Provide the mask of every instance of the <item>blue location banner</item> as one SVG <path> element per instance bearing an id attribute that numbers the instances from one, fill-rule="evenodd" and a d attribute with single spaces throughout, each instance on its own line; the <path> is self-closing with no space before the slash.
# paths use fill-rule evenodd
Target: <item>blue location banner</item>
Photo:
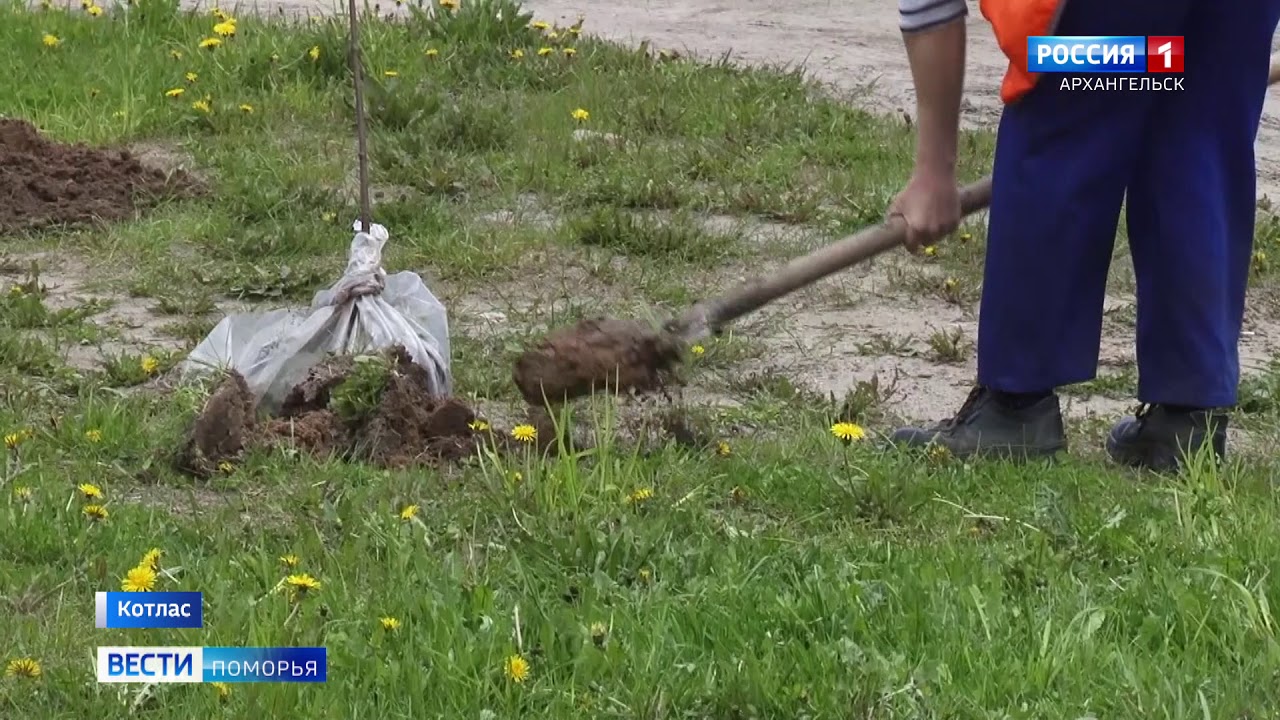
<path id="1" fill-rule="evenodd" d="M 136 629 L 203 628 L 202 592 L 97 592 L 95 597 L 96 611 L 96 628 L 131 628 Z"/>

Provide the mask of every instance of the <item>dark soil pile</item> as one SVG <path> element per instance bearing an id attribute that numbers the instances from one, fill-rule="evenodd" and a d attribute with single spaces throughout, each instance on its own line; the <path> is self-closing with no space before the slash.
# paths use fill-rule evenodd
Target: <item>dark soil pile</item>
<path id="1" fill-rule="evenodd" d="M 500 451 L 516 441 L 481 420 L 471 408 L 456 398 L 438 398 L 429 393 L 427 370 L 414 363 L 402 347 L 390 350 L 386 385 L 372 410 L 354 420 L 341 417 L 330 405 L 334 391 L 351 377 L 354 365 L 352 358 L 338 357 L 317 365 L 285 398 L 278 417 L 256 420 L 254 402 L 242 376 L 233 372 L 210 397 L 203 410 L 197 416 L 175 464 L 179 470 L 197 477 L 208 477 L 219 471 L 222 462 L 235 463 L 245 451 L 255 447 L 291 446 L 322 458 L 336 457 L 391 468 L 456 461 L 474 455 L 482 445 L 497 445 Z"/>
<path id="2" fill-rule="evenodd" d="M 670 380 L 672 371 L 680 361 L 681 349 L 672 338 L 651 329 L 640 323 L 609 318 L 593 318 L 553 332 L 517 360 L 513 378 L 525 401 L 534 406 L 541 406 L 546 402 L 559 404 L 598 391 L 647 392 L 659 390 Z"/>
<path id="3" fill-rule="evenodd" d="M 170 175 L 157 168 L 148 167 L 126 150 L 92 148 L 82 144 L 69 145 L 52 142 L 42 137 L 30 123 L 14 119 L 0 119 L 0 233 L 39 229 L 51 226 L 71 226 L 128 219 L 136 213 L 166 199 L 192 196 L 201 193 L 201 185 L 181 170 Z"/>

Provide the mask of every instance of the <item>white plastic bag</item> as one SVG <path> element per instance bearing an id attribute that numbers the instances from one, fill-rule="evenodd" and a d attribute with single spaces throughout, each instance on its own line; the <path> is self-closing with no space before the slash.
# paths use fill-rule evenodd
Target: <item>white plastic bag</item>
<path id="1" fill-rule="evenodd" d="M 433 394 L 441 396 L 451 393 L 450 352 L 447 311 L 416 273 L 404 271 L 388 277 L 381 265 L 381 251 L 389 236 L 385 227 L 375 224 L 362 233 L 357 219 L 346 271 L 335 285 L 316 294 L 309 310 L 277 310 L 259 314 L 242 314 L 225 317 L 189 355 L 180 368 L 185 375 L 223 368 L 239 370 L 262 408 L 273 413 L 293 387 L 304 379 L 311 368 L 330 354 L 353 355 L 374 352 L 396 345 L 403 346 L 415 363 L 427 369 Z"/>

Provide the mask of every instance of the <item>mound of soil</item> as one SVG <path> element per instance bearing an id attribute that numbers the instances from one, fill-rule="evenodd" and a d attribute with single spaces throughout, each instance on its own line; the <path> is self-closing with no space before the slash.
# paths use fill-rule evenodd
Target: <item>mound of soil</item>
<path id="1" fill-rule="evenodd" d="M 72 226 L 125 219 L 166 199 L 192 196 L 201 193 L 201 185 L 188 174 L 178 171 L 171 175 L 158 168 L 148 167 L 127 150 L 95 148 L 80 144 L 70 145 L 53 142 L 41 136 L 31 124 L 21 120 L 0 118 L 0 233 L 38 229 L 50 226 Z"/>
<path id="2" fill-rule="evenodd" d="M 181 471 L 204 479 L 217 472 L 222 462 L 234 462 L 251 447 L 290 446 L 322 458 L 336 457 L 392 468 L 457 461 L 474 455 L 479 447 L 496 439 L 500 450 L 515 441 L 495 428 L 480 430 L 476 412 L 457 398 L 441 398 L 431 395 L 427 371 L 413 362 L 403 347 L 389 351 L 390 368 L 385 386 L 375 408 L 357 421 L 346 420 L 329 407 L 333 391 L 349 378 L 355 366 L 352 357 L 338 357 L 319 364 L 287 396 L 277 417 L 257 421 L 254 401 L 242 376 L 234 372 L 215 390 L 195 420 L 174 465 Z"/>

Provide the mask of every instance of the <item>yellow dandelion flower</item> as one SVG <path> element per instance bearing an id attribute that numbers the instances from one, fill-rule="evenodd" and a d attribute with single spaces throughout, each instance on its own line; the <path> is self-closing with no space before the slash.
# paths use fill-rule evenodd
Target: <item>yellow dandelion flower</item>
<path id="1" fill-rule="evenodd" d="M 193 72 L 187 72 L 184 76 L 185 80 L 189 83 L 194 83 L 197 81 L 198 77 L 197 73 Z"/>
<path id="2" fill-rule="evenodd" d="M 512 437 L 518 441 L 528 443 L 533 442 L 537 437 L 537 431 L 534 426 L 527 424 L 522 424 L 514 427 L 511 432 Z"/>
<path id="3" fill-rule="evenodd" d="M 531 28 L 538 30 L 547 30 L 550 26 L 548 22 L 539 20 L 531 23 Z"/>
<path id="4" fill-rule="evenodd" d="M 538 49 L 537 54 L 544 57 L 550 55 L 553 51 L 553 49 L 549 47 L 542 47 Z"/>
<path id="5" fill-rule="evenodd" d="M 211 685 L 217 693 L 219 700 L 226 701 L 231 693 L 231 688 L 226 682 L 212 682 Z"/>
<path id="6" fill-rule="evenodd" d="M 413 504 L 408 504 L 399 512 L 399 516 L 402 521 L 409 521 L 416 517 L 420 509 L 419 505 Z"/>
<path id="7" fill-rule="evenodd" d="M 393 631 L 397 630 L 401 627 L 401 623 L 397 618 L 389 616 L 380 618 L 380 623 L 383 629 L 389 631 Z"/>
<path id="8" fill-rule="evenodd" d="M 221 22 L 229 20 L 230 16 L 218 7 L 211 8 L 211 15 L 217 20 Z"/>
<path id="9" fill-rule="evenodd" d="M 84 499 L 88 500 L 99 499 L 103 498 L 103 493 L 99 487 L 93 484 L 86 483 L 78 485 L 78 489 Z"/>
<path id="10" fill-rule="evenodd" d="M 150 567 L 142 564 L 130 569 L 121 583 L 121 590 L 127 592 L 146 592 L 154 590 L 157 577 L 156 572 Z"/>
<path id="11" fill-rule="evenodd" d="M 509 679 L 517 683 L 523 683 L 527 678 L 529 674 L 529 664 L 520 654 L 514 654 L 507 658 L 504 664 L 504 672 Z"/>
<path id="12" fill-rule="evenodd" d="M 972 234 L 968 232 L 964 232 L 959 235 L 959 240 L 962 242 L 966 242 L 972 240 Z"/>
<path id="13" fill-rule="evenodd" d="M 15 497 L 19 500 L 24 503 L 30 502 L 32 495 L 32 489 L 28 486 L 16 486 L 13 492 Z"/>
<path id="14" fill-rule="evenodd" d="M 42 673 L 42 669 L 38 661 L 29 657 L 24 657 L 11 660 L 6 664 L 5 676 L 32 679 L 40 677 Z"/>
<path id="15" fill-rule="evenodd" d="M 295 567 L 301 562 L 298 556 L 294 554 L 288 554 L 280 557 L 279 561 L 284 565 L 291 568 Z"/>
<path id="16" fill-rule="evenodd" d="M 570 57 L 577 55 L 577 50 L 572 47 L 566 47 L 562 49 L 563 54 Z"/>
<path id="17" fill-rule="evenodd" d="M 93 4 L 88 7 L 86 11 L 89 15 L 93 17 L 97 17 L 103 14 L 103 10 L 99 5 Z"/>
<path id="18" fill-rule="evenodd" d="M 731 448 L 728 442 L 722 440 L 717 442 L 716 450 L 716 454 L 720 456 L 729 456 L 732 452 Z"/>
<path id="19" fill-rule="evenodd" d="M 309 593 L 319 590 L 321 584 L 319 581 L 308 574 L 289 575 L 286 579 L 286 585 L 295 599 L 304 597 Z"/>
<path id="20" fill-rule="evenodd" d="M 548 40 L 554 40 L 558 39 L 559 35 L 556 31 L 552 30 L 547 34 Z"/>
<path id="21" fill-rule="evenodd" d="M 945 290 L 951 291 L 956 289 L 958 286 L 958 280 L 950 277 L 945 280 L 943 285 Z"/>
<path id="22" fill-rule="evenodd" d="M 525 53 L 522 49 L 517 48 L 517 49 L 512 50 L 510 54 L 512 58 L 518 60 L 524 57 Z"/>
<path id="23" fill-rule="evenodd" d="M 459 0 L 438 0 L 440 7 L 445 9 L 454 10 L 458 8 L 459 4 Z"/>
<path id="24" fill-rule="evenodd" d="M 593 622 L 590 627 L 590 633 L 593 643 L 597 646 L 603 646 L 607 636 L 607 628 L 605 624 L 601 622 Z"/>
<path id="25" fill-rule="evenodd" d="M 641 581 L 647 584 L 652 580 L 652 571 L 648 568 L 641 568 L 638 573 L 638 576 Z"/>
<path id="26" fill-rule="evenodd" d="M 937 250 L 935 246 L 930 245 L 923 248 L 923 253 L 925 256 L 932 257 L 936 256 Z"/>
<path id="27" fill-rule="evenodd" d="M 313 62 L 318 60 L 321 54 L 321 50 L 319 46 L 314 46 L 308 51 L 308 55 Z"/>
<path id="28" fill-rule="evenodd" d="M 175 49 L 170 51 L 170 55 L 172 59 L 177 60 L 181 60 L 183 57 L 183 53 L 180 51 Z"/>
<path id="29" fill-rule="evenodd" d="M 211 112 L 212 108 L 210 104 L 207 100 L 196 100 L 191 105 L 192 109 L 202 113 L 207 114 Z M 154 371 L 154 364 L 152 370 L 145 370 L 149 375 Z"/>
<path id="30" fill-rule="evenodd" d="M 19 285 L 11 285 L 9 292 L 9 296 L 15 298 L 22 297 L 25 293 L 24 289 Z"/>
<path id="31" fill-rule="evenodd" d="M 255 111 L 252 105 L 246 103 L 239 105 L 239 110 L 247 114 L 251 114 Z"/>
<path id="32" fill-rule="evenodd" d="M 580 36 L 581 32 L 581 28 L 576 26 L 571 26 L 573 27 L 568 28 L 566 32 L 572 36 L 576 37 Z"/>
<path id="33" fill-rule="evenodd" d="M 145 553 L 139 564 L 157 571 L 160 567 L 160 561 L 163 554 L 162 550 L 158 548 L 154 548 Z"/>
<path id="34" fill-rule="evenodd" d="M 9 433 L 4 436 L 4 441 L 7 448 L 15 451 L 24 439 L 24 436 L 20 433 Z"/>
<path id="35" fill-rule="evenodd" d="M 424 55 L 427 57 L 435 57 L 439 55 L 439 50 L 435 48 L 430 48 L 424 51 Z"/>
<path id="36" fill-rule="evenodd" d="M 203 39 L 198 46 L 202 49 L 213 50 L 222 45 L 223 41 L 219 38 L 213 37 Z"/>
<path id="37" fill-rule="evenodd" d="M 272 53 L 269 58 L 270 62 L 275 63 L 279 62 L 280 58 L 279 53 Z"/>
<path id="38" fill-rule="evenodd" d="M 329 223 L 333 223 L 336 219 L 336 213 L 331 211 L 326 211 L 321 214 L 321 218 L 322 222 Z"/>
<path id="39" fill-rule="evenodd" d="M 696 356 L 700 356 L 705 354 L 705 347 L 699 344 L 691 347 L 691 353 Z"/>
<path id="40" fill-rule="evenodd" d="M 627 502 L 634 504 L 643 502 L 649 500 L 655 495 L 651 488 L 641 488 L 634 491 L 627 496 Z"/>
<path id="41" fill-rule="evenodd" d="M 185 89 L 180 87 L 176 87 L 166 91 L 165 96 L 169 98 L 177 98 L 181 96 L 185 93 Z"/>
<path id="42" fill-rule="evenodd" d="M 865 437 L 865 430 L 860 426 L 854 423 L 846 422 L 839 422 L 832 425 L 830 430 L 833 436 L 846 443 L 864 439 Z"/>
<path id="43" fill-rule="evenodd" d="M 230 37 L 235 35 L 236 31 L 236 27 L 233 21 L 226 21 L 213 25 L 213 32 L 218 35 L 224 37 Z"/>
<path id="44" fill-rule="evenodd" d="M 145 355 L 140 360 L 140 367 L 143 372 L 149 375 L 154 373 L 158 370 L 159 364 L 157 359 L 149 355 Z M 192 103 L 194 108 L 198 104 L 204 104 L 207 112 L 207 103 L 204 101 L 197 101 L 197 103 Z"/>
<path id="45" fill-rule="evenodd" d="M 84 434 L 84 438 L 91 443 L 98 443 L 102 441 L 103 437 L 101 430 L 97 429 L 89 429 Z"/>
<path id="46" fill-rule="evenodd" d="M 472 431 L 479 432 L 484 432 L 490 430 L 490 425 L 486 420 L 478 419 L 467 424 Z"/>
<path id="47" fill-rule="evenodd" d="M 939 444 L 930 444 L 927 453 L 928 460 L 935 463 L 943 463 L 951 458 L 951 452 L 946 446 Z"/>
<path id="48" fill-rule="evenodd" d="M 106 520 L 109 516 L 109 512 L 104 506 L 96 504 L 90 504 L 82 508 L 82 514 L 93 522 Z"/>
<path id="49" fill-rule="evenodd" d="M 584 122 L 588 120 L 591 114 L 585 109 L 581 108 L 578 108 L 572 111 L 571 115 L 574 120 L 580 122 Z"/>
<path id="50" fill-rule="evenodd" d="M 512 471 L 510 474 L 510 478 L 513 483 L 518 484 L 523 481 L 524 478 L 522 473 L 519 471 Z"/>
<path id="51" fill-rule="evenodd" d="M 398 71 L 392 70 L 385 70 L 383 73 L 384 77 L 393 78 L 398 77 L 399 75 Z"/>
<path id="52" fill-rule="evenodd" d="M 43 46 L 51 48 L 56 47 L 61 44 L 62 41 L 55 35 L 47 33 L 43 35 L 42 40 Z"/>
<path id="53" fill-rule="evenodd" d="M 228 475 L 232 474 L 235 470 L 235 466 L 231 461 L 223 460 L 218 465 L 218 470 L 222 473 Z"/>

